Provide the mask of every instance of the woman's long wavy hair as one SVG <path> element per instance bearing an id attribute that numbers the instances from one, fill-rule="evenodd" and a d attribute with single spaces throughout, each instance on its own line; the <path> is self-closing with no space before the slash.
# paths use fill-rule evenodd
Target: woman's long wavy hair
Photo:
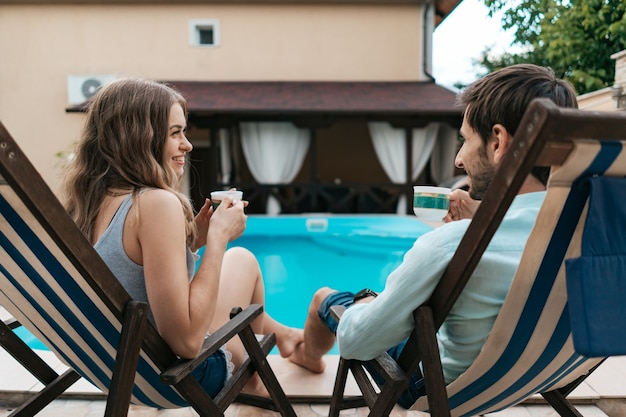
<path id="1" fill-rule="evenodd" d="M 185 99 L 177 92 L 168 86 L 153 81 L 130 78 L 115 81 L 102 88 L 93 98 L 75 155 L 67 171 L 64 186 L 65 207 L 84 234 L 93 242 L 93 233 L 96 219 L 105 196 L 120 194 L 131 191 L 135 205 L 140 191 L 147 188 L 158 188 L 170 191 L 180 199 L 187 222 L 186 231 L 188 245 L 195 240 L 194 214 L 189 200 L 178 191 L 180 179 L 169 165 L 164 162 L 163 157 L 165 144 L 168 137 L 168 126 L 170 110 L 175 103 L 179 103 L 187 115 L 187 105 Z"/>

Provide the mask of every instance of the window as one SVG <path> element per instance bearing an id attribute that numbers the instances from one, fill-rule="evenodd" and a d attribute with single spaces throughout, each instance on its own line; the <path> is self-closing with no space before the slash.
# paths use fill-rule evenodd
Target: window
<path id="1" fill-rule="evenodd" d="M 202 20 L 191 20 L 189 23 L 189 41 L 192 46 L 211 47 L 218 46 L 220 42 L 219 21 L 215 19 L 206 19 Z"/>

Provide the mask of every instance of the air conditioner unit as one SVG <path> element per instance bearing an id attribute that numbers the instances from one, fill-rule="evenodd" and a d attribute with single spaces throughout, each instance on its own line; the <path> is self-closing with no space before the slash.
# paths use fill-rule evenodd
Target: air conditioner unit
<path id="1" fill-rule="evenodd" d="M 68 101 L 70 105 L 80 104 L 86 101 L 90 98 L 103 86 L 116 79 L 115 75 L 95 75 L 83 76 L 69 75 L 67 80 L 68 94 Z"/>

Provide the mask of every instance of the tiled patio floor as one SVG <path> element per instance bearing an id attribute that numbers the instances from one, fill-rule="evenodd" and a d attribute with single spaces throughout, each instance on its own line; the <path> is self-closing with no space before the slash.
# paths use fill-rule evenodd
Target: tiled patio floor
<path id="1" fill-rule="evenodd" d="M 71 400 L 56 400 L 37 416 L 54 417 L 99 417 L 103 415 L 105 405 L 104 401 Z M 559 417 L 549 406 L 539 405 L 531 405 L 529 406 L 516 406 L 507 411 L 488 415 L 490 417 Z M 136 407 L 132 407 L 129 413 L 129 417 L 197 417 L 197 413 L 190 409 L 157 411 L 152 409 L 147 409 Z M 278 413 L 235 405 L 226 410 L 226 417 L 277 417 Z M 328 415 L 328 407 L 321 405 L 299 405 L 294 407 L 297 417 L 320 417 Z M 607 415 L 598 408 L 592 405 L 585 405 L 578 408 L 584 417 L 606 417 Z M 367 409 L 357 409 L 355 410 L 345 410 L 341 412 L 340 417 L 367 417 Z M 428 416 L 428 414 L 417 412 L 410 412 L 394 410 L 390 417 L 417 417 Z M 0 409 L 0 417 L 5 417 L 9 415 L 10 409 Z M 624 414 L 614 414 L 615 417 L 624 416 Z"/>
<path id="2" fill-rule="evenodd" d="M 626 357 L 616 357 L 608 360 L 577 389 L 569 396 L 578 406 L 579 411 L 586 417 L 626 417 Z M 327 356 L 327 372 L 314 376 L 276 355 L 270 355 L 270 362 L 277 376 L 288 395 L 299 395 L 305 393 L 309 395 L 326 396 L 331 394 L 337 360 L 336 356 Z M 102 393 L 83 379 L 70 388 L 70 393 L 62 399 L 54 401 L 37 416 L 46 417 L 94 417 L 103 415 L 105 404 Z M 12 407 L 3 404 L 14 404 L 28 396 L 30 392 L 40 389 L 41 385 L 4 351 L 0 349 L 0 417 L 9 416 Z M 559 415 L 548 406 L 544 405 L 539 395 L 522 404 L 502 412 L 489 414 L 488 417 L 555 417 Z M 131 406 L 129 417 L 190 417 L 198 415 L 190 408 L 171 410 L 157 410 L 145 407 Z M 234 404 L 227 411 L 228 417 L 277 416 L 279 414 L 247 406 Z M 310 417 L 327 416 L 329 407 L 325 404 L 299 404 L 294 407 L 298 417 Z M 392 417 L 420 417 L 429 415 L 415 411 L 407 411 L 398 407 L 392 412 Z M 59 373 L 66 368 L 49 352 L 39 352 L 49 364 L 56 364 L 55 368 Z M 343 410 L 341 415 L 359 417 L 367 415 L 367 409 Z M 348 387 L 348 394 L 356 394 L 356 389 L 353 382 Z"/>

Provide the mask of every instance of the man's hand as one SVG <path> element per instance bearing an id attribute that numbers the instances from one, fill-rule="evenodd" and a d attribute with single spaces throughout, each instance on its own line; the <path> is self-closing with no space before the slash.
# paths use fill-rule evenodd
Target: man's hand
<path id="1" fill-rule="evenodd" d="M 472 199 L 466 191 L 458 189 L 451 191 L 449 209 L 447 215 L 443 218 L 445 223 L 465 219 L 472 218 L 480 203 L 480 201 Z"/>

